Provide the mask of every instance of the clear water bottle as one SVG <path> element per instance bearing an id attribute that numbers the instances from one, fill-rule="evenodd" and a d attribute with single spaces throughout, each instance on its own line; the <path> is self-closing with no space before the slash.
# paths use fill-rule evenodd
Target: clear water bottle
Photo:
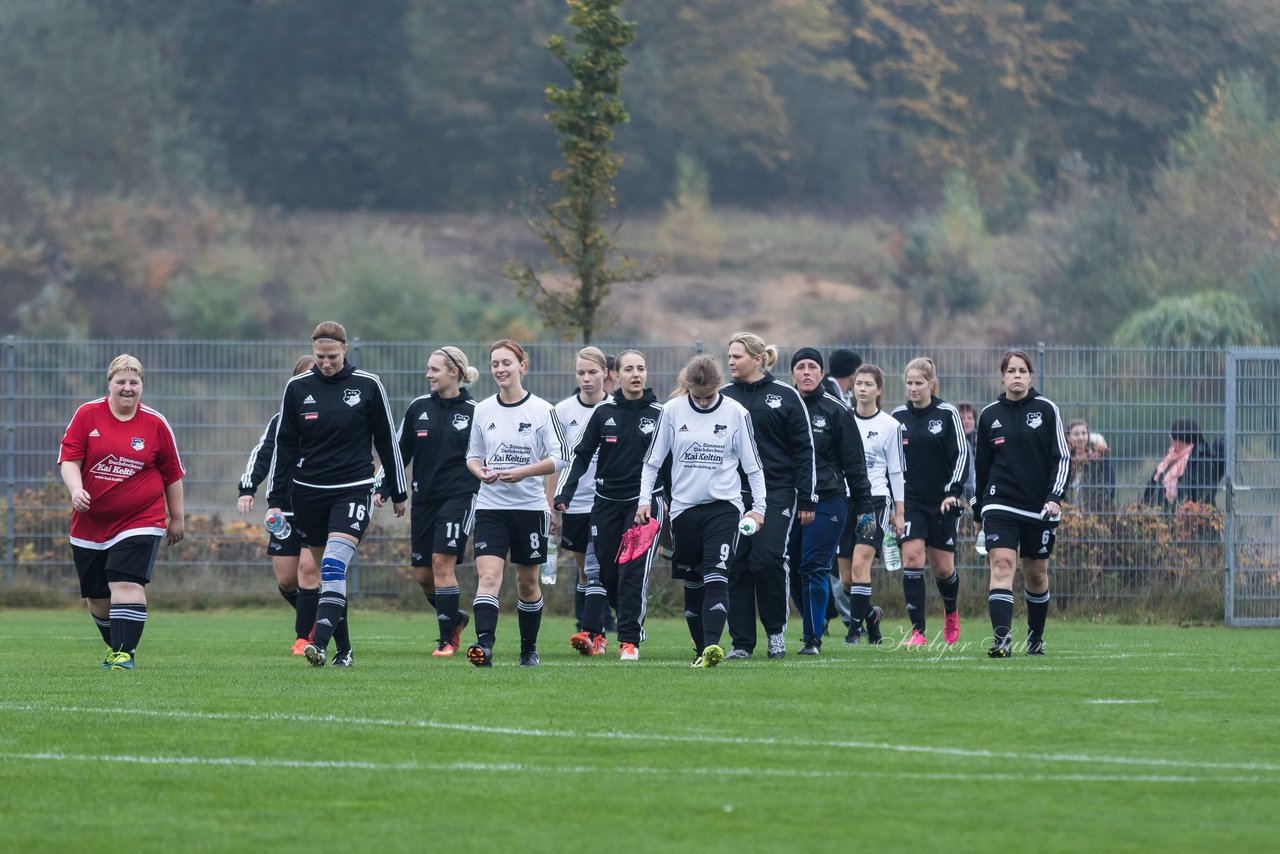
<path id="1" fill-rule="evenodd" d="M 886 531 L 883 543 L 882 555 L 886 570 L 891 571 L 899 571 L 902 567 L 901 555 L 898 542 L 892 531 Z"/>
<path id="2" fill-rule="evenodd" d="M 975 541 L 975 550 L 978 555 L 982 557 L 986 557 L 988 553 L 985 537 L 985 530 L 980 529 Z"/>
<path id="3" fill-rule="evenodd" d="M 540 583 L 544 585 L 555 585 L 557 580 L 558 548 L 558 541 L 556 537 L 552 536 L 547 540 L 546 557 L 541 569 L 540 578 Z"/>
<path id="4" fill-rule="evenodd" d="M 270 533 L 279 540 L 285 540 L 292 534 L 292 529 L 290 524 L 286 517 L 282 514 L 271 514 L 265 521 L 265 526 Z"/>

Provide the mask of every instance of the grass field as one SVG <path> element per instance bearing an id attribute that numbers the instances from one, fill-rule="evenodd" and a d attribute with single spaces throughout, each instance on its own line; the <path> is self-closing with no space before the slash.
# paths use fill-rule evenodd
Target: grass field
<path id="1" fill-rule="evenodd" d="M 101 671 L 102 646 L 88 617 L 79 611 L 0 611 L 0 851 L 497 851 L 1115 850 L 1274 850 L 1280 839 L 1280 754 L 1275 723 L 1280 701 L 1276 632 L 1050 622 L 1047 657 L 990 661 L 981 647 L 985 619 L 967 619 L 957 648 L 846 647 L 832 640 L 817 660 L 792 654 L 782 661 L 727 662 L 714 670 L 692 670 L 684 622 L 654 621 L 640 662 L 581 658 L 568 647 L 569 621 L 545 620 L 539 670 L 516 667 L 516 616 L 504 613 L 493 670 L 428 657 L 425 616 L 361 611 L 353 616 L 356 667 L 313 669 L 287 653 L 292 619 L 283 608 L 269 611 L 153 614 L 134 671 Z"/>

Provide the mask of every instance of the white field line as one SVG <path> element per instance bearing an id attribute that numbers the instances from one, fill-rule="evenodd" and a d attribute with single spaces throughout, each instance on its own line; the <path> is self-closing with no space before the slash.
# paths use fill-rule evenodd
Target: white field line
<path id="1" fill-rule="evenodd" d="M 1145 704 L 1154 704 L 1158 702 L 1156 699 L 1137 699 L 1115 698 L 1097 698 L 1095 699 L 1086 699 L 1082 703 L 1096 705 L 1122 705 Z"/>
<path id="2" fill-rule="evenodd" d="M 663 743 L 691 743 L 765 747 L 865 750 L 983 759 L 1160 767 L 1211 770 L 1278 772 L 1280 765 L 1271 763 L 1234 763 L 1171 759 L 1160 757 L 1130 757 L 1089 754 L 1031 753 L 863 741 L 822 740 L 649 733 L 614 731 L 583 731 L 497 727 L 429 720 L 391 719 L 327 715 L 306 715 L 291 713 L 242 713 L 39 705 L 34 704 L 0 703 L 0 711 L 103 715 L 220 721 L 246 721 L 329 724 L 351 727 L 413 728 L 501 736 L 577 740 L 591 739 Z"/>
<path id="3" fill-rule="evenodd" d="M 888 772 L 861 769 L 832 771 L 777 768 L 713 767 L 684 767 L 662 768 L 646 766 L 602 767 L 575 765 L 558 766 L 523 763 L 429 763 L 409 762 L 381 763 L 365 761 L 262 759 L 251 757 L 215 757 L 69 754 L 58 752 L 0 753 L 0 760 L 20 762 L 58 762 L 111 763 L 163 766 L 227 767 L 266 769 L 334 769 L 367 771 L 515 773 L 569 775 L 622 775 L 734 777 L 747 778 L 768 777 L 798 779 L 857 779 L 878 778 L 970 782 L 1045 782 L 1197 784 L 1218 783 L 1253 785 L 1275 783 L 1273 779 L 1254 776 L 1202 777 L 1184 775 L 1126 774 L 1051 774 Z"/>

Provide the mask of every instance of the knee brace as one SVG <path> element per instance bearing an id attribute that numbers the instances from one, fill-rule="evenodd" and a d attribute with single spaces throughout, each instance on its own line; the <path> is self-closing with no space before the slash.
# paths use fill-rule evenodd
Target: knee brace
<path id="1" fill-rule="evenodd" d="M 346 576 L 348 568 L 356 553 L 356 545 L 347 539 L 338 537 L 330 537 L 327 541 L 320 568 L 322 592 L 336 593 L 346 596 Z"/>

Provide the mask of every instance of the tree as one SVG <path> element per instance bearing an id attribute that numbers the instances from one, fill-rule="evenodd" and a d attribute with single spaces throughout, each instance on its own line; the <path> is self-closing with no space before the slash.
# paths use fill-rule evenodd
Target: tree
<path id="1" fill-rule="evenodd" d="M 615 207 L 614 180 L 622 159 L 612 149 L 614 126 L 629 120 L 620 98 L 620 72 L 627 62 L 622 50 L 635 39 L 635 25 L 620 18 L 615 11 L 621 0 L 568 0 L 573 40 L 581 49 L 573 53 L 562 35 L 552 36 L 547 43 L 548 52 L 565 66 L 574 81 L 570 88 L 551 83 L 545 91 L 554 109 L 546 116 L 555 129 L 566 165 L 552 172 L 552 180 L 560 186 L 560 196 L 554 200 L 540 200 L 527 222 L 560 267 L 568 270 L 568 285 L 553 284 L 554 278 L 546 269 L 537 270 L 519 261 L 508 261 L 503 274 L 516 284 L 520 297 L 530 300 L 546 326 L 556 329 L 567 341 L 579 330 L 585 345 L 603 322 L 609 320 L 603 304 L 615 283 L 649 280 L 657 271 L 626 256 L 615 260 L 616 243 L 604 226 L 609 210 Z"/>
<path id="2" fill-rule="evenodd" d="M 1244 299 L 1235 294 L 1223 291 L 1208 291 L 1194 294 L 1188 297 L 1173 297 L 1162 299 L 1150 307 L 1134 313 L 1115 333 L 1116 343 L 1123 346 L 1177 348 L 1220 348 L 1236 346 L 1256 346 L 1265 342 L 1265 331 Z"/>

